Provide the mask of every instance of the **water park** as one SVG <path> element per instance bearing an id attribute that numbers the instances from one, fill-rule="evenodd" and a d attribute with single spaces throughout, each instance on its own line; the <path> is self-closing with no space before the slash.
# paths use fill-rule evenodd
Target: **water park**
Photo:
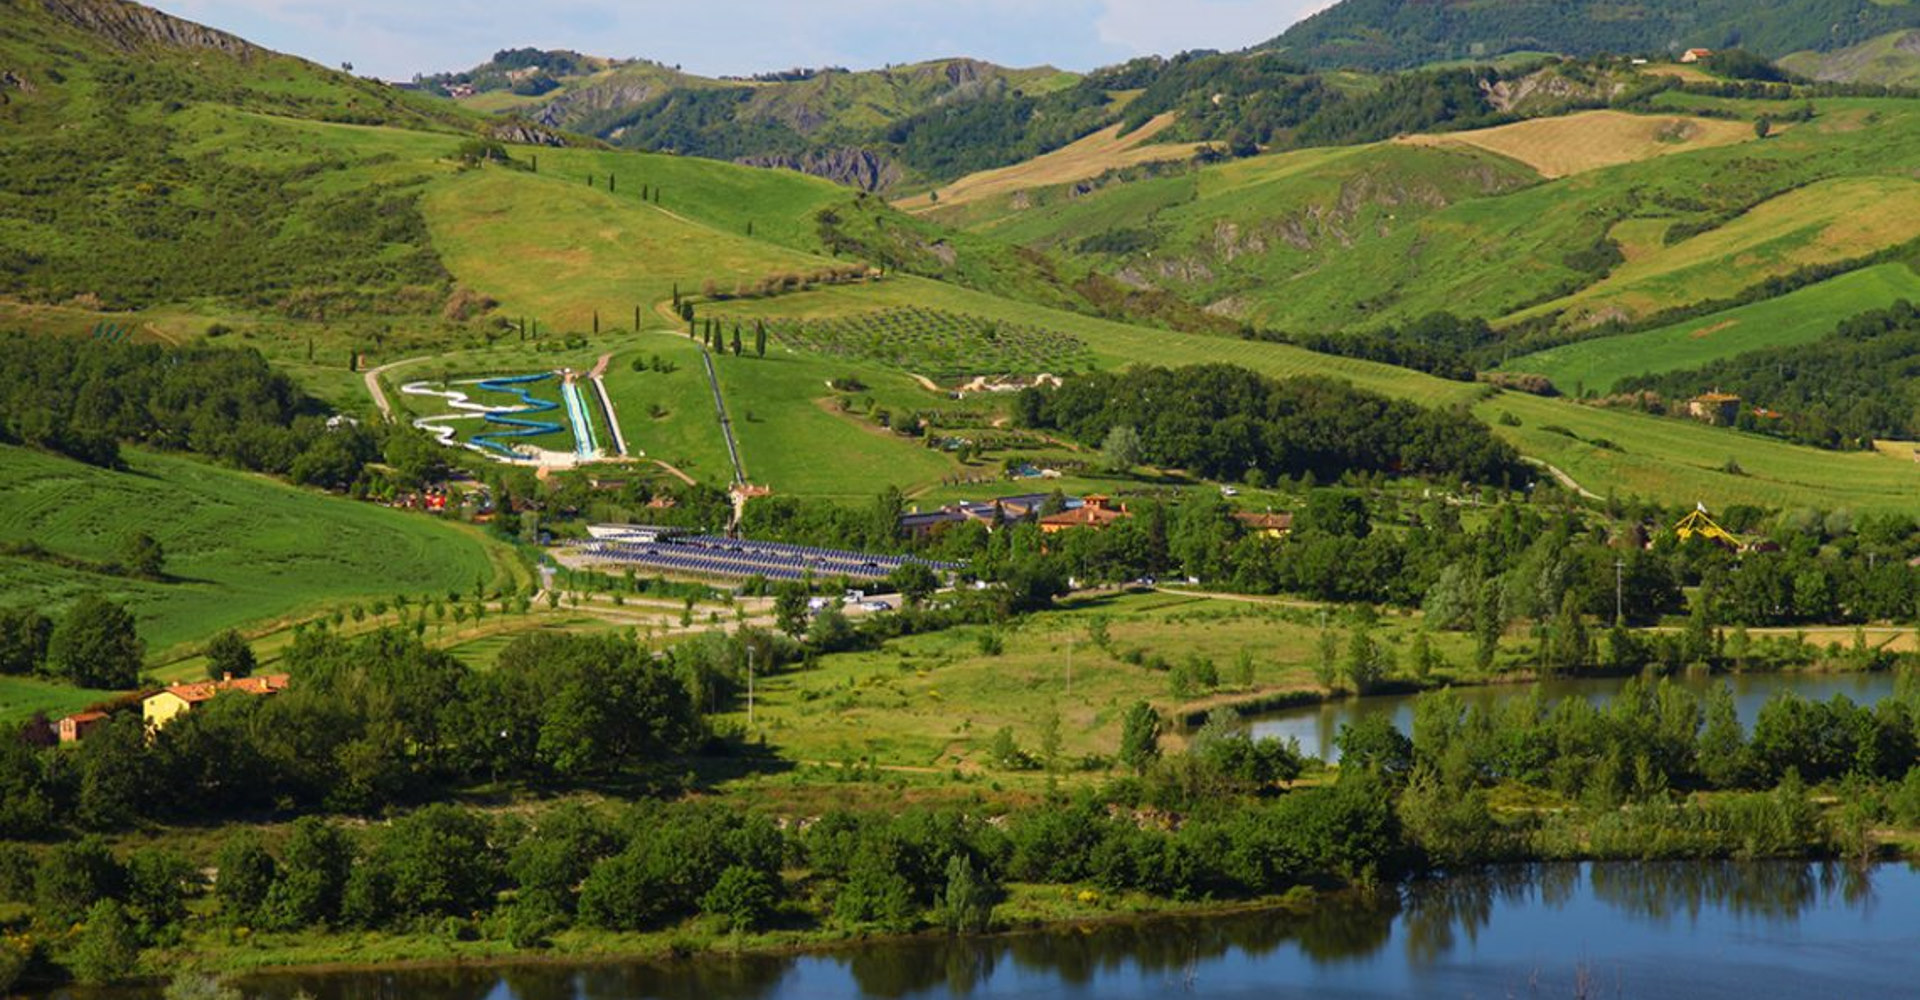
<path id="1" fill-rule="evenodd" d="M 411 423 L 432 435 L 444 447 L 463 447 L 497 461 L 553 468 L 566 468 L 629 454 L 603 381 L 604 361 L 590 372 L 582 373 L 567 369 L 550 372 L 492 376 L 440 383 L 424 380 L 407 383 L 400 390 L 404 396 L 442 399 L 448 412 L 419 417 Z M 546 389 L 549 381 L 558 384 L 558 401 Z M 591 395 L 582 388 L 583 381 L 592 385 Z"/>

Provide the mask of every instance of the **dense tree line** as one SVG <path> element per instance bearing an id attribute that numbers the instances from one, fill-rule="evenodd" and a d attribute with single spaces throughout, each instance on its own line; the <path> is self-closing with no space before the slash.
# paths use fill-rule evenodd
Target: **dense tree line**
<path id="1" fill-rule="evenodd" d="M 1434 313 L 1405 324 L 1367 331 L 1297 335 L 1271 331 L 1246 330 L 1242 335 L 1247 339 L 1295 344 L 1320 353 L 1371 360 L 1407 368 L 1458 381 L 1474 381 L 1486 348 L 1503 342 L 1485 320 L 1462 318 L 1446 313 Z"/>
<path id="2" fill-rule="evenodd" d="M 1695 395 L 1712 390 L 1740 395 L 1744 404 L 1740 427 L 1826 448 L 1869 449 L 1876 438 L 1911 439 L 1920 432 L 1914 416 L 1920 409 L 1915 377 L 1920 368 L 1920 311 L 1904 300 L 1886 308 L 1842 321 L 1832 335 L 1811 343 L 1755 351 L 1708 363 L 1698 368 L 1625 379 L 1615 388 L 1624 393 L 1652 393 L 1678 407 Z M 1752 406 L 1780 412 L 1779 419 L 1753 414 Z"/>
<path id="3" fill-rule="evenodd" d="M 785 827 L 758 813 L 706 802 L 593 807 L 569 803 L 522 817 L 434 805 L 361 829 L 305 817 L 274 847 L 248 829 L 228 834 L 213 859 L 212 907 L 188 907 L 205 890 L 196 870 L 207 862 L 151 846 L 118 855 L 97 838 L 74 839 L 39 852 L 0 843 L 0 898 L 30 903 L 44 935 L 20 941 L 83 980 L 122 976 L 144 948 L 178 943 L 191 922 L 246 931 L 378 930 L 492 939 L 536 949 L 569 925 L 628 932 L 667 929 L 692 921 L 720 930 L 833 926 L 846 931 L 989 930 L 1008 883 L 1089 887 L 1177 900 L 1267 897 L 1299 885 L 1370 884 L 1415 872 L 1521 858 L 1753 858 L 1865 852 L 1875 825 L 1920 823 L 1920 767 L 1915 767 L 1917 690 L 1909 680 L 1877 707 L 1776 695 L 1745 731 L 1725 686 L 1700 697 L 1672 683 L 1632 680 L 1604 707 L 1577 696 L 1549 704 L 1536 697 L 1469 709 L 1449 691 L 1419 700 L 1409 736 L 1380 716 L 1339 732 L 1342 761 L 1336 779 L 1289 787 L 1301 765 L 1292 748 L 1263 746 L 1223 718 L 1209 723 L 1182 754 L 1159 754 L 1152 715 L 1130 712 L 1121 750 L 1135 774 L 994 817 L 974 809 L 839 810 Z M 1530 789 L 1548 808 L 1493 810 L 1488 796 L 1499 785 Z M 1830 811 L 1815 805 L 1808 783 L 1845 792 Z"/>
<path id="4" fill-rule="evenodd" d="M 694 649 L 676 659 L 657 660 L 619 637 L 528 636 L 510 645 L 493 671 L 478 673 L 411 634 L 387 629 L 354 641 L 317 627 L 303 631 L 280 665 L 291 676 L 290 688 L 274 696 L 224 695 L 183 714 L 149 737 L 138 712 L 120 712 L 72 751 L 35 749 L 14 735 L 0 742 L 1 827 L 24 835 L 68 826 L 111 830 L 141 819 L 192 820 L 271 809 L 371 812 L 399 803 L 437 798 L 449 784 L 505 777 L 570 787 L 645 769 L 701 746 L 707 733 L 692 692 L 713 687 L 715 678 L 744 673 L 737 651 L 717 665 Z"/>
<path id="5" fill-rule="evenodd" d="M 1408 2 L 1404 0 L 1348 0 L 1291 28 L 1267 46 L 1314 68 L 1394 69 L 1450 60 L 1486 58 L 1517 51 L 1550 51 L 1577 55 L 1663 53 L 1683 47 L 1744 48 L 1774 57 L 1806 49 L 1831 50 L 1920 23 L 1914 11 L 1863 0 L 1789 0 L 1768 6 L 1765 17 L 1756 17 L 1752 6 L 1739 0 L 1670 0 L 1623 9 L 1599 0 L 1519 0 L 1495 5 Z"/>
<path id="6" fill-rule="evenodd" d="M 121 442 L 171 450 L 191 451 L 245 469 L 284 475 L 298 483 L 342 490 L 364 481 L 368 464 L 385 460 L 397 468 L 401 480 L 414 485 L 443 473 L 446 463 L 438 448 L 419 435 L 403 429 L 345 424 L 329 427 L 322 408 L 254 350 L 198 346 L 184 347 L 76 338 L 44 338 L 0 333 L 0 441 L 48 449 L 102 467 L 119 468 Z"/>
<path id="7" fill-rule="evenodd" d="M 1086 443 L 1099 444 L 1118 426 L 1138 431 L 1145 463 L 1185 469 L 1208 478 L 1238 481 L 1256 468 L 1268 476 L 1311 474 L 1326 482 L 1348 471 L 1382 471 L 1494 484 L 1518 484 L 1528 479 L 1512 447 L 1496 439 L 1487 427 L 1462 412 L 1427 409 L 1317 377 L 1276 380 L 1231 366 L 1213 365 L 1179 369 L 1135 368 L 1123 373 L 1097 373 L 1069 378 L 1061 387 L 1024 390 L 1016 408 L 1022 426 L 1054 430 Z"/>

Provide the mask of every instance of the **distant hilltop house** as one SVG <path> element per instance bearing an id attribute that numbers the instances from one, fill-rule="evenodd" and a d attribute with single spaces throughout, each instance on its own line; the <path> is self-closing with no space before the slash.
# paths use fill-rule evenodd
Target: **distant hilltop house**
<path id="1" fill-rule="evenodd" d="M 1243 525 L 1249 532 L 1277 539 L 1282 538 L 1290 533 L 1294 519 L 1291 513 L 1271 513 L 1237 512 L 1232 516 Z"/>
<path id="2" fill-rule="evenodd" d="M 1050 534 L 1077 528 L 1103 530 L 1131 516 L 1124 507 L 1115 510 L 1111 505 L 1111 498 L 1104 495 L 1094 494 L 1084 497 L 1081 507 L 1041 517 L 1038 522 L 1042 532 Z"/>
<path id="3" fill-rule="evenodd" d="M 1679 61 L 1684 64 L 1696 64 L 1712 56 L 1714 51 L 1704 48 L 1691 48 L 1684 51 Z"/>
<path id="4" fill-rule="evenodd" d="M 149 730 L 156 730 L 163 727 L 177 716 L 224 693 L 237 692 L 261 696 L 271 695 L 286 689 L 290 681 L 287 674 L 242 678 L 223 677 L 222 680 L 172 685 L 142 700 L 142 712 L 145 723 Z"/>
<path id="5" fill-rule="evenodd" d="M 1742 401 L 1740 396 L 1715 391 L 1704 394 L 1689 401 L 1687 405 L 1688 414 L 1693 418 L 1717 426 L 1732 426 L 1738 419 Z"/>

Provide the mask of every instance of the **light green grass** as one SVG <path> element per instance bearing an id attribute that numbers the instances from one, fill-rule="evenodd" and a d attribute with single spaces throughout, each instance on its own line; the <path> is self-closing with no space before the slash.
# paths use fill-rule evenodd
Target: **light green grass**
<path id="1" fill-rule="evenodd" d="M 895 640 L 876 651 L 825 657 L 813 668 L 763 679 L 755 710 L 759 725 L 782 754 L 801 761 L 840 761 L 867 756 L 882 764 L 935 768 L 987 765 L 987 747 L 998 728 L 1011 726 L 1018 744 L 1037 752 L 1042 717 L 1051 707 L 1059 712 L 1065 755 L 1114 754 L 1122 715 L 1135 700 L 1146 700 L 1165 712 L 1186 714 L 1220 702 L 1293 690 L 1316 690 L 1312 675 L 1321 612 L 1296 602 L 1254 603 L 1154 593 L 1076 598 L 1061 610 L 1030 616 L 1003 633 L 1003 653 L 989 656 L 979 649 L 982 625 Z M 1171 692 L 1168 672 L 1122 659 L 1136 649 L 1142 658 L 1182 664 L 1192 656 L 1212 661 L 1222 675 L 1222 689 L 1179 697 Z M 1402 653 L 1417 618 L 1383 620 L 1374 636 Z M 1434 647 L 1458 664 L 1466 661 L 1463 636 L 1439 635 Z M 1243 649 L 1255 660 L 1254 685 L 1241 688 L 1233 674 Z M 1107 621 L 1108 649 L 1093 645 L 1087 629 L 1097 616 Z M 1073 643 L 1071 689 L 1068 684 L 1067 643 Z"/>
<path id="2" fill-rule="evenodd" d="M 1920 279 L 1907 264 L 1889 263 L 1849 273 L 1786 295 L 1645 332 L 1583 341 L 1517 358 L 1501 366 L 1502 370 L 1546 375 L 1563 393 L 1608 392 L 1621 378 L 1691 368 L 1753 350 L 1811 342 L 1830 334 L 1841 320 L 1869 310 L 1884 308 L 1901 299 L 1920 302 Z"/>
<path id="3" fill-rule="evenodd" d="M 168 582 L 150 582 L 78 572 L 18 558 L 0 559 L 0 592 L 8 605 L 30 604 L 56 613 L 78 593 L 92 588 L 131 605 L 151 654 L 200 640 L 223 628 L 255 624 L 341 602 L 472 589 L 476 578 L 492 579 L 507 571 L 476 533 L 429 518 L 326 495 L 173 455 L 126 449 L 130 472 L 110 472 L 39 452 L 0 447 L 0 540 L 33 540 L 61 555 L 110 561 L 127 533 L 143 529 L 160 541 L 167 553 Z"/>
<path id="4" fill-rule="evenodd" d="M 117 692 L 90 690 L 30 677 L 0 677 L 0 725 L 13 724 L 40 714 L 54 720 L 115 696 Z"/>
<path id="5" fill-rule="evenodd" d="M 1735 503 L 1774 509 L 1803 507 L 1912 512 L 1920 489 L 1920 464 L 1880 452 L 1829 452 L 1678 418 L 1662 418 L 1515 393 L 1504 393 L 1475 407 L 1476 415 L 1493 424 L 1503 412 L 1520 419 L 1521 427 L 1495 426 L 1495 430 L 1518 446 L 1524 454 L 1552 463 L 1590 491 L 1640 497 L 1679 507 L 1704 502 L 1711 510 Z M 1575 433 L 1579 441 L 1545 429 L 1554 425 Z M 1735 475 L 1723 470 L 1731 459 L 1745 474 Z M 1617 448 L 1596 447 L 1595 440 L 1613 441 Z"/>

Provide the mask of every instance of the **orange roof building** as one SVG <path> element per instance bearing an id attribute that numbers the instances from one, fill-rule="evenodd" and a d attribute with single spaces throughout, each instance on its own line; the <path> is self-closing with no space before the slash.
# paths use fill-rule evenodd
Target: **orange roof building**
<path id="1" fill-rule="evenodd" d="M 58 739 L 62 743 L 74 743 L 83 740 L 95 729 L 106 721 L 110 716 L 105 712 L 89 711 L 66 716 L 59 720 L 57 724 Z"/>
<path id="2" fill-rule="evenodd" d="M 1076 528 L 1104 529 L 1131 516 L 1123 507 L 1117 510 L 1111 508 L 1111 498 L 1104 495 L 1095 494 L 1084 497 L 1083 506 L 1038 518 L 1038 524 L 1043 533 L 1051 534 Z"/>
<path id="3" fill-rule="evenodd" d="M 142 700 L 142 717 L 150 730 L 158 730 L 178 715 L 223 693 L 236 692 L 262 696 L 274 694 L 288 687 L 289 677 L 285 674 L 241 678 L 224 677 L 220 680 L 172 685 Z"/>

